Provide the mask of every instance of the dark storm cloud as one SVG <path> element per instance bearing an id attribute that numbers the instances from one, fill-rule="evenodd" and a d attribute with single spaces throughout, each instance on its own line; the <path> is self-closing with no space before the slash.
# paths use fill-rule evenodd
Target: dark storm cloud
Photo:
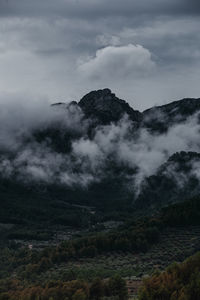
<path id="1" fill-rule="evenodd" d="M 200 6 L 197 0 L 188 1 L 178 0 L 172 1 L 174 0 L 150 0 L 152 1 L 142 0 L 138 1 L 134 0 L 112 0 L 108 1 L 104 0 L 60 0 L 54 1 L 52 0 L 44 1 L 34 0 L 36 1 L 26 0 L 0 0 L 0 14 L 9 16 L 10 15 L 35 16 L 48 15 L 72 17 L 92 18 L 105 17 L 112 15 L 129 16 L 133 16 L 139 14 L 171 14 L 176 13 L 180 14 L 195 13 L 199 13 L 200 9 Z"/>
<path id="2" fill-rule="evenodd" d="M 200 12 L 200 2 L 197 0 L 184 0 L 183 2 L 182 11 L 187 14 L 190 13 L 199 14 Z"/>

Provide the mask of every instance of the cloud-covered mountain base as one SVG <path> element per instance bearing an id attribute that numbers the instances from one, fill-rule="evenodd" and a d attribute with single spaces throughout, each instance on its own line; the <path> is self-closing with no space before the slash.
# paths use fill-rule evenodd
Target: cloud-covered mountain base
<path id="1" fill-rule="evenodd" d="M 2 205 L 6 207 L 9 200 L 8 194 L 12 194 L 10 202 L 15 198 L 15 192 L 19 200 L 22 193 L 24 200 L 44 199 L 58 200 L 73 203 L 85 204 L 110 209 L 131 207 L 135 203 L 140 207 L 157 205 L 162 206 L 169 202 L 182 200 L 182 199 L 199 193 L 200 148 L 199 139 L 200 126 L 199 121 L 200 99 L 185 99 L 168 104 L 161 107 L 155 107 L 142 113 L 131 108 L 125 101 L 118 98 L 108 89 L 94 91 L 83 97 L 80 102 L 62 103 L 57 103 L 51 106 L 44 102 L 29 105 L 26 101 L 18 101 L 16 105 L 9 101 L 2 102 L 0 112 L 0 170 L 1 182 L 0 189 Z"/>

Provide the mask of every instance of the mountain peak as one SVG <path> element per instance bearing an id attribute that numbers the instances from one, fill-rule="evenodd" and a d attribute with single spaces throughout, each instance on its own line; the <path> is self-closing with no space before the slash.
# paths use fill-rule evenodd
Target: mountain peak
<path id="1" fill-rule="evenodd" d="M 87 117 L 97 118 L 102 124 L 106 124 L 112 122 L 119 121 L 124 114 L 127 114 L 131 120 L 137 122 L 141 120 L 142 114 L 138 111 L 136 111 L 130 107 L 128 103 L 123 100 L 119 99 L 110 89 L 106 88 L 100 90 L 92 91 L 83 97 L 78 104 L 82 109 Z"/>
<path id="2" fill-rule="evenodd" d="M 105 101 L 110 101 L 115 100 L 116 96 L 115 95 L 110 89 L 106 88 L 104 89 L 96 90 L 92 91 L 87 94 L 79 101 L 79 105 L 82 107 L 86 107 L 87 106 L 96 104 L 96 105 Z"/>

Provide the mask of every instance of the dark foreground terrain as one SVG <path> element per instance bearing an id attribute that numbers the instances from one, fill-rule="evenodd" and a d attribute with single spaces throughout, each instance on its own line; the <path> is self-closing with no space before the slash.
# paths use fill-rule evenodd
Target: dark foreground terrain
<path id="1" fill-rule="evenodd" d="M 1 229 L 4 233 L 8 230 L 8 236 L 4 235 L 4 242 L 1 247 L 1 270 L 0 275 L 1 299 L 39 299 L 68 299 L 101 299 L 105 297 L 109 299 L 129 299 L 126 297 L 136 297 L 144 279 L 154 274 L 158 274 L 171 264 L 175 262 L 182 262 L 188 257 L 196 253 L 200 248 L 200 202 L 198 197 L 182 203 L 170 206 L 151 216 L 145 217 L 137 217 L 137 220 L 133 221 L 133 216 L 129 215 L 129 220 L 120 224 L 107 222 L 101 225 L 102 227 L 95 231 L 73 231 L 63 227 L 61 233 L 60 240 L 55 238 L 46 241 L 31 239 L 18 239 L 12 235 L 12 226 L 1 225 Z M 145 296 L 147 285 L 146 280 L 139 295 L 142 299 L 151 299 Z M 68 234 L 67 238 L 63 235 Z"/>

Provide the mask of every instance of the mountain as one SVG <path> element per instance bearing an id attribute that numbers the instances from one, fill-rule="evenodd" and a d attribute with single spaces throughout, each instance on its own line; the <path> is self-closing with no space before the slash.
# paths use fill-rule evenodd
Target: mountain
<path id="1" fill-rule="evenodd" d="M 93 91 L 85 95 L 78 103 L 87 118 L 94 118 L 100 123 L 105 125 L 111 122 L 117 122 L 122 118 L 124 114 L 127 114 L 131 121 L 138 122 L 142 121 L 142 114 L 138 111 L 131 108 L 127 102 L 116 97 L 114 93 L 112 93 L 110 89 L 105 89 L 101 90 Z"/>
<path id="2" fill-rule="evenodd" d="M 200 98 L 197 99 L 193 98 L 187 98 L 172 102 L 168 104 L 160 106 L 156 106 L 146 110 L 142 112 L 135 110 L 125 101 L 120 99 L 109 89 L 104 89 L 102 90 L 93 91 L 85 95 L 78 103 L 74 102 L 70 102 L 73 104 L 76 104 L 81 107 L 86 117 L 89 118 L 95 119 L 101 124 L 105 125 L 110 123 L 119 121 L 124 115 L 127 115 L 131 121 L 138 123 L 142 127 L 146 127 L 154 131 L 164 132 L 170 127 L 178 123 L 184 122 L 190 117 L 200 111 Z"/>
<path id="3" fill-rule="evenodd" d="M 174 125 L 179 123 L 184 122 L 190 117 L 200 111 L 200 99 L 188 98 L 186 98 L 181 100 L 172 102 L 168 104 L 160 106 L 156 106 L 146 110 L 142 112 L 142 126 L 146 127 L 152 130 L 152 131 L 165 132 L 169 129 L 168 128 Z"/>
<path id="4" fill-rule="evenodd" d="M 125 101 L 118 98 L 111 90 L 106 88 L 101 90 L 93 91 L 87 94 L 77 103 L 73 101 L 69 105 L 78 105 L 83 111 L 86 118 L 90 118 L 95 119 L 101 124 L 105 125 L 110 123 L 119 121 L 124 115 L 127 115 L 131 121 L 141 124 L 142 127 L 146 127 L 151 129 L 161 131 L 159 132 L 165 131 L 171 126 L 178 123 L 184 122 L 190 117 L 200 111 L 200 98 L 197 99 L 193 98 L 186 98 L 166 104 L 166 105 L 152 107 L 142 112 L 135 110 Z"/>
<path id="5" fill-rule="evenodd" d="M 192 152 L 185 152 L 184 151 L 177 153 L 173 154 L 167 161 L 167 162 L 160 166 L 156 173 L 151 176 L 146 178 L 142 184 L 140 193 L 134 205 L 138 208 L 143 209 L 147 208 L 150 209 L 157 209 L 161 207 L 166 206 L 173 203 L 179 202 L 199 194 L 200 188 L 200 183 L 197 171 L 200 166 L 200 153 Z"/>
<path id="6" fill-rule="evenodd" d="M 41 218 L 45 220 L 51 219 L 52 222 L 60 222 L 54 214 L 54 209 L 62 220 L 70 219 L 69 215 L 73 209 L 68 205 L 88 205 L 102 211 L 127 211 L 132 209 L 156 209 L 174 202 L 178 202 L 199 194 L 199 181 L 198 172 L 200 160 L 200 154 L 198 120 L 196 116 L 200 110 L 200 99 L 184 99 L 160 106 L 151 108 L 142 112 L 135 110 L 126 102 L 120 99 L 109 89 L 105 89 L 90 92 L 78 102 L 74 101 L 68 104 L 60 102 L 51 105 L 53 119 L 46 124 L 35 126 L 25 136 L 18 133 L 16 141 L 20 146 L 16 149 L 7 151 L 1 151 L 0 160 L 1 171 L 0 176 L 1 219 L 13 220 L 17 214 L 17 223 L 23 215 L 29 216 L 25 219 L 34 219 L 41 207 Z M 185 124 L 185 129 L 189 119 L 197 120 L 194 131 L 192 126 L 190 132 L 184 136 L 182 131 L 178 137 L 180 146 L 173 152 L 170 147 L 166 133 L 179 124 Z M 170 137 L 176 145 L 177 135 Z M 45 217 L 45 208 L 48 212 Z M 191 152 L 185 150 L 191 148 Z"/>

